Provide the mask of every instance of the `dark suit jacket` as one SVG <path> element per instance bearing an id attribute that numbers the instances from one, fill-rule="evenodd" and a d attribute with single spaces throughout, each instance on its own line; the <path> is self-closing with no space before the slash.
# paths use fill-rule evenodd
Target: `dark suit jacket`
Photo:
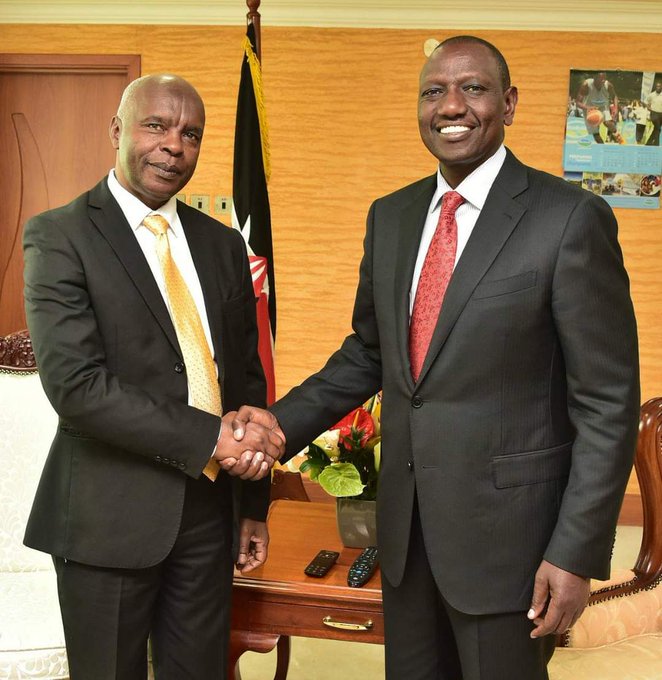
<path id="1" fill-rule="evenodd" d="M 433 175 L 376 201 L 370 209 L 353 319 L 354 332 L 323 369 L 272 407 L 287 437 L 289 451 L 294 452 L 370 394 L 383 387 L 382 422 L 382 454 L 378 496 L 378 537 L 382 572 L 394 586 L 400 582 L 404 569 L 415 492 L 431 567 L 443 595 L 458 610 L 476 614 L 528 610 L 535 572 L 542 558 L 580 575 L 603 578 L 608 575 L 615 525 L 632 462 L 637 430 L 639 400 L 636 326 L 613 213 L 603 200 L 550 175 L 525 167 L 509 152 L 452 277 L 420 379 L 414 385 L 408 360 L 408 297 L 423 224 L 437 182 Z"/>
<path id="2" fill-rule="evenodd" d="M 214 448 L 221 419 L 187 405 L 187 378 L 176 334 L 159 289 L 133 233 L 104 180 L 71 203 L 33 218 L 24 226 L 25 296 L 28 323 L 43 386 L 61 421 L 42 475 L 24 540 L 28 546 L 83 563 L 109 567 L 139 568 L 156 564 L 168 554 L 178 533 L 187 477 L 199 477 Z M 201 284 L 219 368 L 224 408 L 229 411 L 244 403 L 265 402 L 265 383 L 258 356 L 254 297 L 246 251 L 241 234 L 178 202 L 178 210 Z M 222 473 L 215 484 L 231 512 L 233 491 L 243 488 L 241 515 L 264 520 L 268 501 L 268 482 L 238 484 Z"/>

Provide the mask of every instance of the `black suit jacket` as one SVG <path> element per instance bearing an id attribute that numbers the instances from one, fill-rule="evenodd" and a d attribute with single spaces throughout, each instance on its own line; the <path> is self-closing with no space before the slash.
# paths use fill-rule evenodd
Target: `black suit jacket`
<path id="1" fill-rule="evenodd" d="M 176 334 L 160 292 L 132 230 L 104 180 L 71 203 L 29 220 L 24 231 L 26 314 L 43 387 L 61 420 L 43 472 L 24 539 L 28 546 L 83 563 L 108 567 L 140 568 L 156 564 L 167 555 L 178 534 L 187 476 L 198 478 L 214 448 L 220 426 L 220 418 L 187 405 L 188 389 L 185 369 Z M 202 287 L 218 365 L 224 408 L 229 411 L 246 402 L 265 403 L 265 383 L 258 356 L 254 293 L 242 235 L 180 202 L 178 211 Z M 268 503 L 268 479 L 258 483 L 235 484 L 222 472 L 216 483 L 217 493 L 227 496 L 228 511 L 239 503 L 236 493 L 242 490 L 241 515 L 264 520 Z"/>
<path id="2" fill-rule="evenodd" d="M 383 575 L 396 586 L 404 571 L 415 492 L 431 568 L 444 597 L 460 611 L 478 614 L 524 610 L 529 607 L 534 574 L 543 557 L 555 565 L 585 576 L 607 578 L 617 516 L 632 463 L 637 430 L 639 397 L 636 326 L 613 213 L 602 199 L 549 175 L 523 165 L 509 152 L 453 274 L 418 383 L 412 381 L 408 356 L 408 296 L 424 221 L 437 181 L 433 175 L 376 201 L 370 209 L 353 319 L 354 331 L 323 369 L 272 407 L 287 437 L 289 451 L 294 452 L 372 393 L 383 387 L 382 454 L 378 496 L 378 537 Z"/>

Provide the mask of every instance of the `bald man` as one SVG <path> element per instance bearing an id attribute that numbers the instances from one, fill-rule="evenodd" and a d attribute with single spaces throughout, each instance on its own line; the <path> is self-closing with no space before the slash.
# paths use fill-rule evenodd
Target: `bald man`
<path id="1" fill-rule="evenodd" d="M 258 356 L 254 297 L 246 251 L 241 235 L 173 198 L 186 184 L 196 168 L 205 122 L 204 104 L 192 85 L 175 75 L 141 77 L 128 86 L 110 125 L 110 139 L 117 152 L 115 168 L 101 182 L 69 204 L 31 219 L 24 229 L 26 314 L 43 385 L 61 419 L 39 486 L 25 536 L 26 545 L 53 555 L 72 680 L 144 680 L 147 672 L 147 642 L 150 637 L 157 680 L 222 678 L 226 669 L 234 534 L 238 530 L 238 564 L 246 572 L 266 560 L 268 536 L 265 520 L 269 497 L 269 465 L 280 453 L 280 438 L 261 427 L 251 430 L 250 441 L 235 442 L 226 421 L 243 401 L 265 403 L 265 383 Z M 245 451 L 252 451 L 250 466 L 242 466 L 240 478 L 219 469 L 216 462 L 229 455 L 240 460 Z"/>

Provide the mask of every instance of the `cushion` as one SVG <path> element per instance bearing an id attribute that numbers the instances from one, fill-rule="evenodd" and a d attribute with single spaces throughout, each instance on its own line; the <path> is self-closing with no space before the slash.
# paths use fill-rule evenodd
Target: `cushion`
<path id="1" fill-rule="evenodd" d="M 57 418 L 44 393 L 37 373 L 0 373 L 0 461 L 3 471 L 0 481 L 0 676 L 3 680 L 24 680 L 30 678 L 64 679 L 69 677 L 63 631 L 58 603 L 55 573 L 50 555 L 26 548 L 22 543 L 26 523 L 44 462 L 57 426 Z"/>
<path id="2" fill-rule="evenodd" d="M 632 637 L 648 634 L 662 634 L 662 583 L 654 588 L 600 602 L 587 608 L 569 633 L 568 647 L 575 648 L 599 647 Z M 659 652 L 662 657 L 662 645 Z"/>
<path id="3" fill-rule="evenodd" d="M 632 637 L 612 644 L 587 649 L 557 648 L 549 666 L 549 680 L 660 680 L 662 676 L 662 633 Z"/>
<path id="4" fill-rule="evenodd" d="M 26 522 L 46 456 L 57 427 L 57 417 L 46 397 L 37 373 L 2 373 L 0 375 L 0 464 L 4 473 L 0 476 L 0 572 L 53 569 L 50 556 L 25 547 L 22 543 Z"/>
<path id="5" fill-rule="evenodd" d="M 0 679 L 9 680 L 31 678 L 68 678 L 68 669 L 57 594 L 55 572 L 51 571 L 0 573 L 0 661 Z"/>

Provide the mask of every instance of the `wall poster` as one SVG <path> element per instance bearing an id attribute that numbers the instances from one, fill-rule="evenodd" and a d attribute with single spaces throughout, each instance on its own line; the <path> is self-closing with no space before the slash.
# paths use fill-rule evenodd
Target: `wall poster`
<path id="1" fill-rule="evenodd" d="M 662 72 L 640 71 L 609 71 L 570 69 L 568 104 L 563 161 L 565 179 L 602 196 L 614 207 L 645 208 L 659 208 L 662 171 L 662 147 L 660 143 L 660 128 L 662 124 Z"/>

